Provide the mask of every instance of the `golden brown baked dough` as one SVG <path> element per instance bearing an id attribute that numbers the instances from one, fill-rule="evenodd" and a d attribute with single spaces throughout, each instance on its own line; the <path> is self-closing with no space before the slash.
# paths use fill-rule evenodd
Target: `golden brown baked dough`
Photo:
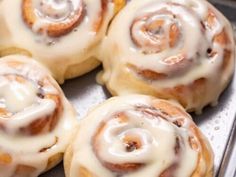
<path id="1" fill-rule="evenodd" d="M 45 68 L 28 57 L 17 55 L 0 58 L 0 169 L 1 177 L 37 177 L 42 173 L 52 168 L 62 160 L 63 154 L 76 130 L 77 124 L 74 110 L 67 100 L 56 82 Z"/>
<path id="2" fill-rule="evenodd" d="M 138 0 L 130 2 L 114 19 L 109 29 L 107 38 L 105 38 L 101 57 L 104 67 L 104 71 L 101 76 L 100 82 L 105 83 L 110 92 L 114 95 L 120 95 L 134 93 L 139 93 L 151 95 L 165 99 L 174 99 L 181 103 L 187 111 L 192 111 L 201 112 L 202 108 L 207 105 L 216 103 L 220 95 L 229 82 L 234 69 L 235 51 L 232 28 L 228 20 L 208 2 L 204 0 Z"/>
<path id="3" fill-rule="evenodd" d="M 167 177 L 171 176 L 180 177 L 213 177 L 213 155 L 212 150 L 207 140 L 194 123 L 189 114 L 186 113 L 184 109 L 175 103 L 162 100 L 147 96 L 137 95 L 128 96 L 113 97 L 91 111 L 81 123 L 78 134 L 65 153 L 64 162 L 66 177 L 111 177 L 115 176 L 132 177 Z"/>

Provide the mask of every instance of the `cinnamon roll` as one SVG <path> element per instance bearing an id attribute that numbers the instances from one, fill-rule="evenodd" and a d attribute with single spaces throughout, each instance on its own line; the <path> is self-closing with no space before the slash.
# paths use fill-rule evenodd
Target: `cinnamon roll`
<path id="1" fill-rule="evenodd" d="M 111 25 L 106 39 L 104 40 L 101 58 L 103 60 L 104 70 L 100 78 L 100 82 L 105 83 L 107 87 L 113 95 L 120 95 L 130 93 L 139 93 L 152 95 L 164 99 L 173 99 L 179 101 L 187 111 L 193 111 L 200 112 L 205 105 L 217 103 L 218 98 L 229 82 L 234 69 L 235 47 L 231 25 L 225 17 L 207 1 L 203 0 L 136 0 L 130 2 L 116 17 Z"/>
<path id="2" fill-rule="evenodd" d="M 108 25 L 112 17 L 122 8 L 125 3 L 125 0 L 95 0 L 17 0 L 2 0 L 0 7 L 0 22 L 1 26 L 0 33 L 0 56 L 11 54 L 24 54 L 32 56 L 45 65 L 52 71 L 54 77 L 61 83 L 63 83 L 64 79 L 72 78 L 83 74 L 91 70 L 101 63 L 96 59 L 96 55 L 100 41 L 104 36 Z"/>
<path id="3" fill-rule="evenodd" d="M 63 154 L 76 130 L 77 124 L 75 117 L 75 113 L 71 106 L 64 96 L 60 88 L 54 79 L 50 76 L 48 71 L 44 67 L 24 56 L 13 55 L 14 56 L 3 57 L 0 61 L 0 173 L 2 177 L 36 177 L 53 167 L 62 160 Z"/>
<path id="4" fill-rule="evenodd" d="M 86 118 L 81 122 L 79 131 L 74 141 L 68 148 L 65 154 L 64 163 L 66 177 L 115 177 L 119 176 L 126 177 L 168 177 L 172 176 L 179 177 L 212 177 L 213 161 L 213 155 L 212 150 L 208 142 L 192 120 L 189 114 L 186 113 L 184 109 L 177 104 L 147 96 L 137 95 L 130 95 L 128 96 L 114 97 L 104 103 L 90 112 Z"/>

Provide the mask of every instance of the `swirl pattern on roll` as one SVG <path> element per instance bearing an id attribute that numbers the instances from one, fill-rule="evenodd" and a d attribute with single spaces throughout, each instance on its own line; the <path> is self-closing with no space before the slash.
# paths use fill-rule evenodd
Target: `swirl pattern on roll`
<path id="1" fill-rule="evenodd" d="M 9 53 L 26 53 L 35 58 L 47 66 L 52 72 L 54 77 L 61 83 L 67 78 L 75 77 L 83 74 L 98 66 L 100 62 L 96 58 L 100 42 L 104 36 L 110 21 L 116 13 L 125 4 L 125 0 L 116 0 L 112 1 L 108 0 L 34 0 L 20 0 L 16 2 L 15 0 L 2 0 L 0 7 L 0 23 L 2 27 L 0 31 L 0 55 L 5 55 Z M 9 17 L 9 11 L 12 11 L 12 15 Z"/>
<path id="2" fill-rule="evenodd" d="M 226 86 L 232 76 L 235 51 L 232 29 L 228 21 L 222 14 L 206 1 L 198 0 L 150 0 L 144 1 L 138 0 L 136 1 L 131 1 L 124 9 L 114 20 L 109 30 L 107 37 L 104 41 L 105 56 L 101 55 L 104 65 L 104 72 L 102 79 L 106 84 L 109 90 L 115 95 L 123 94 L 130 92 L 149 94 L 159 97 L 178 100 L 188 111 L 200 111 L 205 105 L 216 102 L 220 94 Z"/>
<path id="3" fill-rule="evenodd" d="M 212 150 L 207 141 L 196 126 L 189 115 L 178 105 L 173 103 L 151 97 L 139 95 L 132 95 L 112 98 L 90 112 L 86 118 L 86 120 L 81 122 L 79 131 L 77 136 L 66 152 L 64 161 L 66 177 L 75 177 L 79 176 L 84 177 L 97 177 L 101 176 L 106 177 L 120 176 L 127 177 L 142 177 L 146 176 L 153 177 L 167 177 L 171 176 L 182 177 L 208 177 L 212 176 L 213 160 Z"/>
<path id="4" fill-rule="evenodd" d="M 24 20 L 27 25 L 34 30 L 34 28 L 36 28 L 37 24 L 40 24 L 37 32 L 44 32 L 48 34 L 49 36 L 56 37 L 66 34 L 72 31 L 74 27 L 78 26 L 83 19 L 86 12 L 85 11 L 85 7 L 82 1 L 83 0 L 75 1 L 50 1 L 42 0 L 38 1 L 28 0 L 23 0 L 22 8 L 22 12 Z"/>
<path id="5" fill-rule="evenodd" d="M 16 55 L 1 58 L 0 63 L 0 173 L 5 177 L 14 177 L 12 176 L 23 177 L 28 176 L 35 177 L 51 168 L 61 161 L 64 152 L 75 130 L 72 129 L 76 127 L 75 113 L 71 106 L 67 101 L 58 85 L 46 69 L 31 59 L 27 57 Z"/>

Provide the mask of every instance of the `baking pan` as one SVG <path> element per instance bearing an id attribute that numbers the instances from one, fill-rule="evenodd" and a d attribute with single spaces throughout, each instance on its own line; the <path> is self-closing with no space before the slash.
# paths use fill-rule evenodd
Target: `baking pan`
<path id="1" fill-rule="evenodd" d="M 235 143 L 236 135 L 236 123 L 235 119 L 236 115 L 236 74 L 230 85 L 224 92 L 220 98 L 218 105 L 214 107 L 208 107 L 204 109 L 203 114 L 199 115 L 192 114 L 193 118 L 202 131 L 208 138 L 213 148 L 215 155 L 215 176 L 222 177 L 236 177 L 236 170 L 235 172 L 236 165 L 236 147 Z M 102 68 L 100 67 L 92 72 L 79 78 L 67 81 L 62 87 L 67 97 L 73 104 L 78 114 L 78 119 L 82 119 L 87 113 L 91 108 L 97 105 L 105 100 L 111 96 L 106 89 L 96 83 L 96 75 Z M 229 1 L 216 0 L 214 3 L 218 9 L 222 11 L 230 20 L 236 27 L 236 5 L 235 1 Z M 46 173 L 39 177 L 65 177 L 62 163 L 57 166 L 57 167 Z"/>

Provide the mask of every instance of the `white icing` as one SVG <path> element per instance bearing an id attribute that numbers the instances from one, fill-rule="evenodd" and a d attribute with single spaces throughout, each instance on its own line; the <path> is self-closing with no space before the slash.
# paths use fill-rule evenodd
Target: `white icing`
<path id="1" fill-rule="evenodd" d="M 104 38 L 100 57 L 103 61 L 104 71 L 100 76 L 100 83 L 105 83 L 109 89 L 113 94 L 118 95 L 133 93 L 137 93 L 150 94 L 161 93 L 165 99 L 170 97 L 166 91 L 167 89 L 182 85 L 186 86 L 201 78 L 205 78 L 207 82 L 205 85 L 206 94 L 201 101 L 194 101 L 193 93 L 185 93 L 183 98 L 187 104 L 185 109 L 200 111 L 206 105 L 212 102 L 216 102 L 220 94 L 226 86 L 233 72 L 235 53 L 235 48 L 232 29 L 227 19 L 211 5 L 207 1 L 197 0 L 136 0 L 129 3 L 116 17 L 110 27 L 107 37 Z M 153 39 L 154 34 L 150 34 L 152 41 L 154 45 L 150 47 L 145 44 L 148 35 L 143 32 L 145 23 L 148 24 L 158 19 L 163 19 L 164 23 L 163 27 L 159 33 L 161 38 L 165 39 L 164 44 L 165 48 L 163 51 L 153 52 L 162 42 Z M 164 79 L 150 80 L 146 80 L 129 68 L 130 63 L 141 70 L 149 70 L 170 76 Z M 176 24 L 180 30 L 180 35 L 176 45 L 172 47 L 168 44 L 170 28 L 171 24 Z M 201 24 L 207 17 L 209 8 L 215 14 L 217 21 L 213 28 L 204 30 Z M 223 45 L 216 42 L 212 42 L 213 38 L 224 29 L 229 38 L 227 45 Z M 174 56 L 180 56 L 184 54 L 185 60 L 181 63 L 171 65 L 163 60 Z M 231 56 L 227 68 L 223 73 L 221 72 L 225 50 L 231 51 Z M 143 43 L 144 47 L 136 46 L 131 37 L 131 32 L 140 43 Z M 210 59 L 207 55 L 207 49 L 213 49 L 211 50 L 218 53 Z M 147 16 L 146 21 L 139 20 L 138 22 L 134 23 L 137 19 Z M 142 53 L 149 48 L 150 53 Z M 175 15 L 175 19 L 171 14 L 167 14 L 170 12 Z M 135 24 L 132 28 L 132 24 Z"/>
<path id="2" fill-rule="evenodd" d="M 147 117 L 149 116 L 139 111 L 134 110 L 136 105 L 141 105 L 152 106 L 154 99 L 150 97 L 137 95 L 130 95 L 132 96 L 115 97 L 107 101 L 89 113 L 87 117 L 81 123 L 80 131 L 73 144 L 72 149 L 73 155 L 71 163 L 71 166 L 68 177 L 77 177 L 79 172 L 79 167 L 83 167 L 92 172 L 94 176 L 112 177 L 119 175 L 102 165 L 102 161 L 114 164 L 135 163 L 143 163 L 145 166 L 135 171 L 128 173 L 123 173 L 122 176 L 127 177 L 141 177 L 145 176 L 154 177 L 158 176 L 174 163 L 179 163 L 174 175 L 175 177 L 189 177 L 194 171 L 198 162 L 198 151 L 193 150 L 190 146 L 188 140 L 189 136 L 193 133 L 188 129 L 192 118 L 188 117 L 184 118 L 187 123 L 186 123 L 180 128 L 161 118 Z M 142 148 L 127 153 L 123 138 L 127 135 L 131 135 L 140 139 Z M 102 122 L 106 122 L 105 128 L 104 126 L 101 135 L 98 136 L 97 143 L 95 148 L 98 148 L 98 154 L 102 159 L 100 162 L 92 146 L 93 138 Z M 128 120 L 122 123 L 113 116 L 117 113 L 125 113 Z M 180 153 L 178 156 L 175 154 L 176 136 L 180 137 Z M 171 121 L 176 117 L 169 117 L 168 119 Z M 155 103 L 159 102 L 161 100 L 155 100 Z"/>
<path id="3" fill-rule="evenodd" d="M 33 4 L 35 9 L 35 12 L 38 16 L 42 18 L 41 20 L 47 23 L 50 23 L 50 21 L 58 21 L 67 19 L 67 18 L 71 13 L 73 10 L 78 9 L 78 8 L 81 4 L 81 0 L 74 1 L 62 0 L 43 0 L 39 1 L 37 0 L 33 0 Z M 43 19 L 44 18 L 46 19 Z"/>
<path id="4" fill-rule="evenodd" d="M 25 108 L 25 110 L 15 114 L 9 119 L 4 121 L 6 122 L 5 125 L 8 129 L 8 133 L 16 133 L 19 128 L 20 127 L 24 127 L 28 125 L 32 122 L 37 120 L 41 117 L 42 117 L 53 114 L 54 111 L 56 107 L 55 102 L 51 101 L 53 100 L 48 100 L 44 99 L 37 104 L 37 103 L 28 108 Z"/>
<path id="5" fill-rule="evenodd" d="M 6 130 L 0 130 L 0 152 L 9 154 L 13 161 L 7 165 L 0 164 L 1 176 L 8 177 L 12 177 L 18 165 L 24 165 L 34 167 L 35 171 L 31 174 L 29 174 L 29 177 L 36 177 L 46 170 L 49 158 L 56 154 L 64 152 L 74 133 L 77 125 L 75 117 L 75 112 L 64 96 L 58 85 L 52 78 L 47 70 L 37 63 L 26 57 L 14 55 L 2 58 L 0 61 L 0 101 L 2 97 L 7 101 L 0 103 L 9 111 L 17 111 L 14 115 L 9 118 L 4 118 L 0 117 L 0 123 L 5 126 Z M 37 91 L 37 86 L 27 82 L 25 83 L 15 83 L 16 81 L 10 81 L 3 75 L 11 75 L 9 74 L 21 75 L 33 83 L 39 81 L 43 81 L 46 77 L 52 85 L 48 86 L 44 89 L 45 94 L 58 94 L 61 100 L 63 109 L 62 113 L 58 119 L 58 122 L 56 126 L 52 131 L 45 134 L 35 135 L 26 135 L 16 134 L 18 129 L 27 125 L 38 118 L 42 118 L 53 113 L 56 107 L 56 103 L 50 99 L 42 99 L 36 96 Z M 12 62 L 21 62 L 13 65 L 16 67 L 12 67 L 8 64 Z M 53 147 L 43 152 L 39 152 L 44 148 L 50 147 L 53 146 Z M 14 92 L 11 97 L 10 92 Z M 22 101 L 22 105 L 16 105 L 21 103 Z M 9 96 L 9 98 L 5 96 Z"/>
<path id="6" fill-rule="evenodd" d="M 96 57 L 98 48 L 98 44 L 104 35 L 108 24 L 114 14 L 114 4 L 109 1 L 107 11 L 105 14 L 104 20 L 101 27 L 98 31 L 95 31 L 94 27 L 100 19 L 102 9 L 101 6 L 101 0 L 78 0 L 63 1 L 53 0 L 33 0 L 33 5 L 36 11 L 40 12 L 41 16 L 46 15 L 51 17 L 39 18 L 33 26 L 33 32 L 24 22 L 22 16 L 22 1 L 8 0 L 3 0 L 0 6 L 0 21 L 1 25 L 0 34 L 1 38 L 0 45 L 0 49 L 4 49 L 10 47 L 16 47 L 28 50 L 33 56 L 35 58 L 49 68 L 53 74 L 53 75 L 61 84 L 64 80 L 64 76 L 66 71 L 70 66 L 79 64 L 92 57 Z M 66 17 L 70 15 L 72 6 L 73 6 L 73 10 L 77 10 L 78 6 L 83 2 L 86 13 L 79 26 L 76 26 L 72 32 L 57 38 L 53 38 L 49 37 L 44 33 L 40 35 L 35 32 L 47 23 L 62 20 L 67 23 Z M 39 7 L 40 2 L 47 3 L 43 9 Z M 58 19 L 52 18 L 53 14 L 58 14 Z M 8 14 L 10 10 L 12 13 Z"/>
<path id="7" fill-rule="evenodd" d="M 7 81 L 8 80 L 4 78 L 0 78 L 1 81 L 0 86 L 0 99 L 1 97 L 4 101 L 6 105 L 6 109 L 7 109 L 11 112 L 15 113 L 16 112 L 22 111 L 24 108 L 29 106 L 33 104 L 36 100 L 36 93 L 37 89 L 36 86 L 31 83 L 28 82 L 23 84 L 18 84 L 20 83 L 15 81 L 11 82 Z"/>

